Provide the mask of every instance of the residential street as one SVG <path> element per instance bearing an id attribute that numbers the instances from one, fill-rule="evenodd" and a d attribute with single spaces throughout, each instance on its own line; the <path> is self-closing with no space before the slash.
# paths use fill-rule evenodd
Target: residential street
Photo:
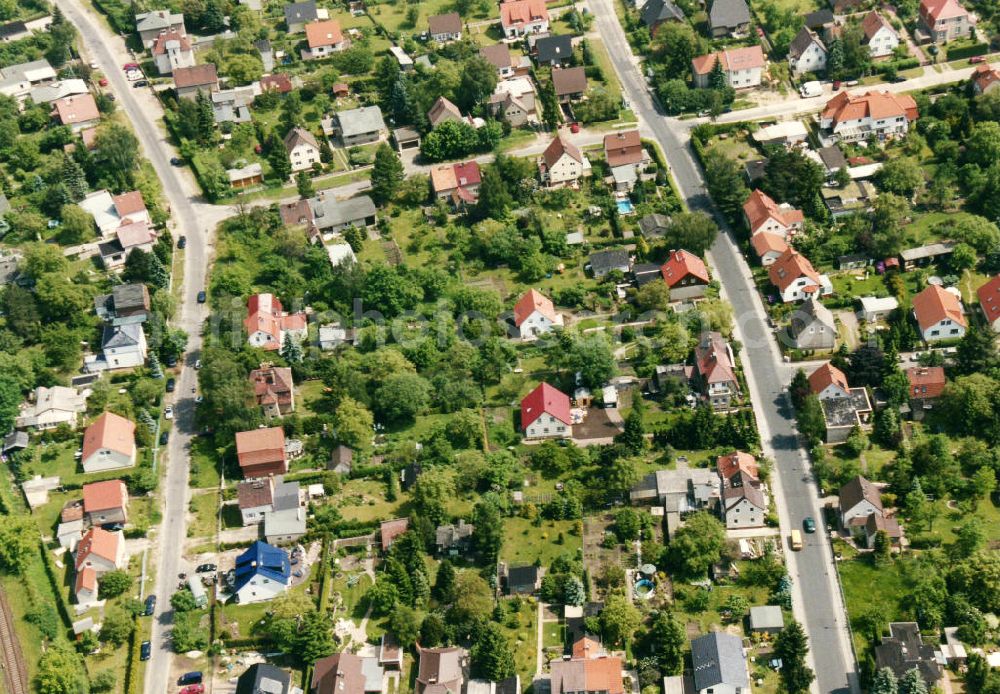
<path id="1" fill-rule="evenodd" d="M 197 186 L 187 169 L 173 168 L 169 159 L 177 154 L 158 125 L 163 113 L 149 90 L 132 88 L 119 67 L 130 60 L 122 40 L 111 32 L 103 20 L 77 0 L 58 0 L 58 5 L 80 32 L 89 59 L 97 62 L 106 75 L 118 98 L 117 102 L 134 128 L 145 157 L 151 162 L 162 185 L 172 213 L 174 239 L 183 233 L 188 239 L 184 260 L 184 287 L 173 324 L 189 334 L 188 348 L 178 374 L 173 403 L 175 411 L 174 427 L 165 458 L 166 471 L 161 480 L 163 522 L 155 539 L 155 593 L 158 597 L 152 630 L 152 656 L 146 667 L 145 693 L 160 694 L 172 688 L 171 651 L 166 635 L 172 620 L 169 598 L 177 581 L 177 574 L 190 568 L 182 564 L 182 550 L 186 533 L 186 518 L 188 503 L 189 451 L 191 438 L 195 431 L 193 390 L 197 387 L 197 375 L 193 365 L 200 353 L 202 323 L 207 314 L 206 306 L 196 302 L 197 293 L 205 287 L 212 246 L 212 235 L 217 222 L 233 213 L 227 208 L 208 205 L 200 199 Z"/>
<path id="2" fill-rule="evenodd" d="M 611 0 L 590 0 L 590 6 L 624 90 L 643 125 L 644 135 L 655 138 L 662 146 L 681 194 L 692 210 L 702 210 L 716 217 L 723 231 L 711 250 L 710 262 L 727 298 L 733 306 L 737 325 L 736 338 L 744 345 L 739 357 L 747 376 L 765 454 L 776 462 L 772 483 L 777 502 L 783 538 L 807 516 L 820 517 L 817 490 L 810 473 L 806 455 L 795 432 L 793 415 L 785 389 L 791 371 L 783 366 L 779 350 L 768 328 L 764 307 L 750 277 L 750 269 L 706 193 L 701 173 L 689 149 L 688 127 L 677 120 L 661 116 L 655 108 L 622 29 L 617 20 Z M 820 692 L 859 692 L 855 664 L 850 644 L 845 614 L 830 546 L 822 532 L 808 536 L 802 552 L 787 552 L 789 571 L 794 580 L 793 610 L 808 632 L 811 650 L 810 657 L 817 676 L 813 689 Z M 747 111 L 731 115 L 747 118 Z"/>

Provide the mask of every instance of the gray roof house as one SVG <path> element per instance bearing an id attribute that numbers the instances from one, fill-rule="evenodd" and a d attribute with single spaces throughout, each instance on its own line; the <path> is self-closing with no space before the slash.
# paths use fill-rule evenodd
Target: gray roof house
<path id="1" fill-rule="evenodd" d="M 151 47 L 160 33 L 173 30 L 185 34 L 184 15 L 172 13 L 168 10 L 157 10 L 136 15 L 136 30 L 146 48 Z"/>
<path id="2" fill-rule="evenodd" d="M 284 6 L 284 16 L 286 25 L 289 33 L 296 33 L 303 32 L 306 24 L 320 18 L 315 0 L 307 0 L 303 2 L 296 2 L 288 4 Z"/>
<path id="3" fill-rule="evenodd" d="M 568 35 L 553 35 L 540 38 L 535 42 L 536 62 L 541 65 L 561 66 L 570 62 L 573 56 L 572 37 Z"/>
<path id="4" fill-rule="evenodd" d="M 617 270 L 627 274 L 631 268 L 631 260 L 628 251 L 624 250 L 606 250 L 591 254 L 589 260 L 594 278 L 602 278 L 614 270 Z"/>
<path id="5" fill-rule="evenodd" d="M 652 34 L 655 33 L 656 29 L 662 24 L 669 21 L 676 21 L 681 22 L 685 21 L 685 16 L 683 11 L 670 0 L 648 0 L 641 10 L 641 18 Z"/>
<path id="6" fill-rule="evenodd" d="M 833 349 L 836 343 L 837 332 L 832 312 L 814 297 L 809 297 L 793 314 L 787 329 L 787 334 L 791 344 L 797 349 Z"/>
<path id="7" fill-rule="evenodd" d="M 250 107 L 255 97 L 253 87 L 246 86 L 213 92 L 211 97 L 214 119 L 216 123 L 228 122 L 241 123 L 251 121 L 251 115 Z"/>
<path id="8" fill-rule="evenodd" d="M 750 632 L 770 633 L 774 634 L 780 632 L 784 626 L 782 611 L 780 607 L 775 605 L 769 605 L 765 606 L 757 606 L 751 607 L 749 617 Z"/>
<path id="9" fill-rule="evenodd" d="M 881 643 L 875 646 L 875 661 L 879 669 L 887 667 L 893 671 L 898 679 L 914 668 L 919 671 L 929 691 L 939 684 L 943 674 L 940 666 L 935 657 L 935 647 L 923 642 L 918 624 L 914 622 L 891 622 L 889 626 L 890 636 L 882 638 Z"/>
<path id="10" fill-rule="evenodd" d="M 350 447 L 340 444 L 332 451 L 330 460 L 327 465 L 327 470 L 343 474 L 350 474 L 353 463 L 354 451 Z"/>
<path id="11" fill-rule="evenodd" d="M 150 298 L 147 287 L 139 282 L 114 286 L 111 294 L 96 296 L 95 301 L 95 310 L 98 317 L 114 325 L 122 325 L 130 323 L 141 323 L 147 321 L 150 310 Z"/>
<path id="12" fill-rule="evenodd" d="M 665 233 L 671 222 L 670 216 L 657 213 L 653 213 L 643 217 L 639 221 L 639 229 L 642 236 L 648 239 L 657 239 L 662 237 Z"/>
<path id="13" fill-rule="evenodd" d="M 344 147 L 359 145 L 378 141 L 387 136 L 387 129 L 380 108 L 376 106 L 367 106 L 334 113 L 327 123 L 324 123 L 324 132 L 327 133 L 327 124 L 330 130 L 329 134 L 335 135 L 341 142 Z"/>
<path id="14" fill-rule="evenodd" d="M 541 569 L 533 565 L 528 565 L 524 566 L 511 567 L 507 570 L 506 583 L 506 590 L 508 595 L 521 594 L 532 594 L 540 588 L 541 580 Z"/>
<path id="15" fill-rule="evenodd" d="M 740 637 L 722 632 L 713 632 L 692 640 L 691 645 L 694 683 L 696 691 L 700 694 L 705 694 L 721 686 L 727 691 L 746 691 L 749 685 L 748 671 Z"/>
<path id="16" fill-rule="evenodd" d="M 458 555 L 469 548 L 475 527 L 461 519 L 457 523 L 437 526 L 435 536 L 437 549 L 440 554 Z"/>
<path id="17" fill-rule="evenodd" d="M 254 42 L 254 46 L 259 53 L 264 69 L 264 74 L 270 74 L 274 68 L 274 52 L 271 44 L 268 39 L 260 39 Z"/>
<path id="18" fill-rule="evenodd" d="M 237 684 L 235 690 L 236 694 L 290 694 L 295 688 L 289 673 L 274 666 L 266 663 L 254 663 L 237 680 Z"/>
<path id="19" fill-rule="evenodd" d="M 715 37 L 744 33 L 749 30 L 750 18 L 750 11 L 746 0 L 714 0 L 709 11 L 709 19 L 711 35 Z"/>
<path id="20" fill-rule="evenodd" d="M 309 203 L 313 216 L 313 224 L 320 233 L 335 233 L 352 226 L 363 228 L 374 225 L 376 220 L 376 208 L 370 196 L 360 196 L 344 200 L 338 200 L 332 197 L 321 197 L 310 199 Z"/>

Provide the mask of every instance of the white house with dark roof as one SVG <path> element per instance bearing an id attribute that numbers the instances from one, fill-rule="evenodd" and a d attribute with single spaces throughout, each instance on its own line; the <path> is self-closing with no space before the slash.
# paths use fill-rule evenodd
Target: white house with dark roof
<path id="1" fill-rule="evenodd" d="M 725 632 L 712 632 L 691 641 L 694 688 L 698 694 L 748 694 L 750 690 L 749 674 L 741 637 Z"/>
<path id="2" fill-rule="evenodd" d="M 314 136 L 308 131 L 299 127 L 295 127 L 284 137 L 284 144 L 290 160 L 292 173 L 312 168 L 313 164 L 320 163 L 319 144 Z"/>
<path id="3" fill-rule="evenodd" d="M 789 66 L 792 74 L 796 76 L 808 73 L 823 72 L 826 68 L 828 50 L 822 40 L 816 33 L 807 27 L 802 27 L 790 44 L 788 55 Z"/>
<path id="4" fill-rule="evenodd" d="M 372 105 L 338 112 L 332 115 L 329 122 L 330 131 L 340 142 L 343 147 L 348 147 L 381 141 L 386 138 L 388 133 L 380 107 Z"/>
<path id="5" fill-rule="evenodd" d="M 136 31 L 139 35 L 144 48 L 151 48 L 160 34 L 164 33 L 177 32 L 182 34 L 186 33 L 183 13 L 173 13 L 168 10 L 156 10 L 148 12 L 136 14 L 135 18 L 136 24 Z"/>

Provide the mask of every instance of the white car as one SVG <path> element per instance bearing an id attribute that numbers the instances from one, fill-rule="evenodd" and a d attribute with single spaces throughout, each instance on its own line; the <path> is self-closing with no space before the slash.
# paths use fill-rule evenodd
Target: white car
<path id="1" fill-rule="evenodd" d="M 173 419 L 173 407 L 169 405 L 165 407 L 163 415 L 165 419 L 169 420 Z"/>
<path id="2" fill-rule="evenodd" d="M 810 81 L 802 84 L 800 88 L 800 93 L 803 98 L 809 98 L 821 96 L 823 92 L 822 85 L 819 81 Z"/>

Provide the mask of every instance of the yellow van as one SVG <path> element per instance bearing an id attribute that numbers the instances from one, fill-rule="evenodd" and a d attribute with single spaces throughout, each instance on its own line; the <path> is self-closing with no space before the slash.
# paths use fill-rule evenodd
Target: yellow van
<path id="1" fill-rule="evenodd" d="M 790 543 L 792 551 L 798 551 L 802 549 L 803 545 L 801 531 L 797 529 L 792 529 L 790 536 Z"/>

